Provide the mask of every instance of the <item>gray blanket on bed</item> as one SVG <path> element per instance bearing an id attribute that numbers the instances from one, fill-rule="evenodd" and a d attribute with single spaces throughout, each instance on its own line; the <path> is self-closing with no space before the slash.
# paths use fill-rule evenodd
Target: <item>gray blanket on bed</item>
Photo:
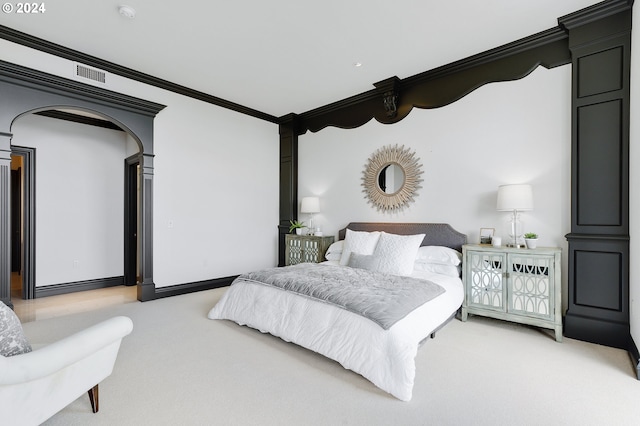
<path id="1" fill-rule="evenodd" d="M 316 300 L 334 305 L 360 315 L 373 321 L 386 330 L 418 307 L 446 291 L 441 286 L 426 280 L 385 274 L 348 267 L 303 263 L 297 265 L 267 269 L 244 274 L 238 278 L 278 288 Z"/>

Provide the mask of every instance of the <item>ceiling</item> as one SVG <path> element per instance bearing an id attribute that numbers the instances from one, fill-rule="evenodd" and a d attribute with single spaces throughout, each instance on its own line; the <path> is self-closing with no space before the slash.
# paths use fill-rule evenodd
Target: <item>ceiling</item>
<path id="1" fill-rule="evenodd" d="M 557 26 L 557 18 L 597 3 L 593 0 L 462 0 L 457 2 L 441 0 L 270 0 L 244 0 L 224 1 L 186 0 L 178 2 L 151 0 L 122 0 L 137 11 L 134 19 L 125 18 L 118 13 L 119 2 L 108 0 L 58 0 L 45 3 L 45 13 L 33 14 L 1 13 L 0 24 L 131 69 L 278 117 L 292 112 L 301 113 L 373 89 L 373 84 L 393 76 L 405 78 L 502 45 Z"/>

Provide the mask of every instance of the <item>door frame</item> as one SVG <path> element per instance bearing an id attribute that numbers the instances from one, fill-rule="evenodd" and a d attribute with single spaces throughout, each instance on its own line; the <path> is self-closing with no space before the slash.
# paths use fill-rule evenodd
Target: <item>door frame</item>
<path id="1" fill-rule="evenodd" d="M 129 286 L 136 285 L 139 277 L 139 251 L 138 247 L 139 219 L 139 198 L 138 194 L 139 182 L 139 167 L 140 163 L 139 154 L 136 154 L 125 159 L 124 176 L 124 285 Z"/>
<path id="2" fill-rule="evenodd" d="M 35 210 L 36 206 L 35 193 L 35 168 L 36 148 L 11 145 L 11 155 L 21 156 L 23 160 L 22 185 L 23 194 L 22 201 L 22 226 L 23 228 L 21 250 L 22 264 L 22 298 L 26 300 L 35 299 L 35 279 L 36 269 L 35 267 L 36 249 L 35 237 L 36 233 Z"/>

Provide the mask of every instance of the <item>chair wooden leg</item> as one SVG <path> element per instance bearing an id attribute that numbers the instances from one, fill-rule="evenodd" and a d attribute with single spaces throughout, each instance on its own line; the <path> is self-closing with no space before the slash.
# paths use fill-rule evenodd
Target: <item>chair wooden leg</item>
<path id="1" fill-rule="evenodd" d="M 93 413 L 97 413 L 99 409 L 99 386 L 97 383 L 93 388 L 88 391 L 89 398 L 92 406 Z"/>

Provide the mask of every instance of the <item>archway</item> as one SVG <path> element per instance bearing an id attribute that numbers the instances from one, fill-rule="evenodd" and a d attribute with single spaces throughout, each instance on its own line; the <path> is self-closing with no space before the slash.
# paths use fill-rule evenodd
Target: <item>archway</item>
<path id="1" fill-rule="evenodd" d="M 136 285 L 137 271 L 133 270 L 133 277 L 127 276 L 126 265 L 137 265 L 137 202 L 139 174 L 136 169 L 130 186 L 123 183 L 123 166 L 129 157 L 138 158 L 141 146 L 132 136 L 98 113 L 76 110 L 46 110 L 19 116 L 13 123 L 11 144 L 12 168 L 11 184 L 12 262 L 11 286 L 13 303 L 17 306 L 15 298 L 31 299 L 73 292 L 123 285 Z M 126 209 L 130 206 L 132 211 L 128 215 Z"/>
<path id="2" fill-rule="evenodd" d="M 10 259 L 11 235 L 10 228 L 10 175 L 12 124 L 16 118 L 26 113 L 37 111 L 64 108 L 92 111 L 108 119 L 131 135 L 137 141 L 140 148 L 138 159 L 140 166 L 140 192 L 139 196 L 140 244 L 139 252 L 141 280 L 137 290 L 138 300 L 145 301 L 155 299 L 155 286 L 153 282 L 153 237 L 152 232 L 153 212 L 153 120 L 156 114 L 165 106 L 113 92 L 4 62 L 0 62 L 0 91 L 3 106 L 0 110 L 0 253 L 0 300 L 11 307 L 10 293 L 11 270 Z"/>

